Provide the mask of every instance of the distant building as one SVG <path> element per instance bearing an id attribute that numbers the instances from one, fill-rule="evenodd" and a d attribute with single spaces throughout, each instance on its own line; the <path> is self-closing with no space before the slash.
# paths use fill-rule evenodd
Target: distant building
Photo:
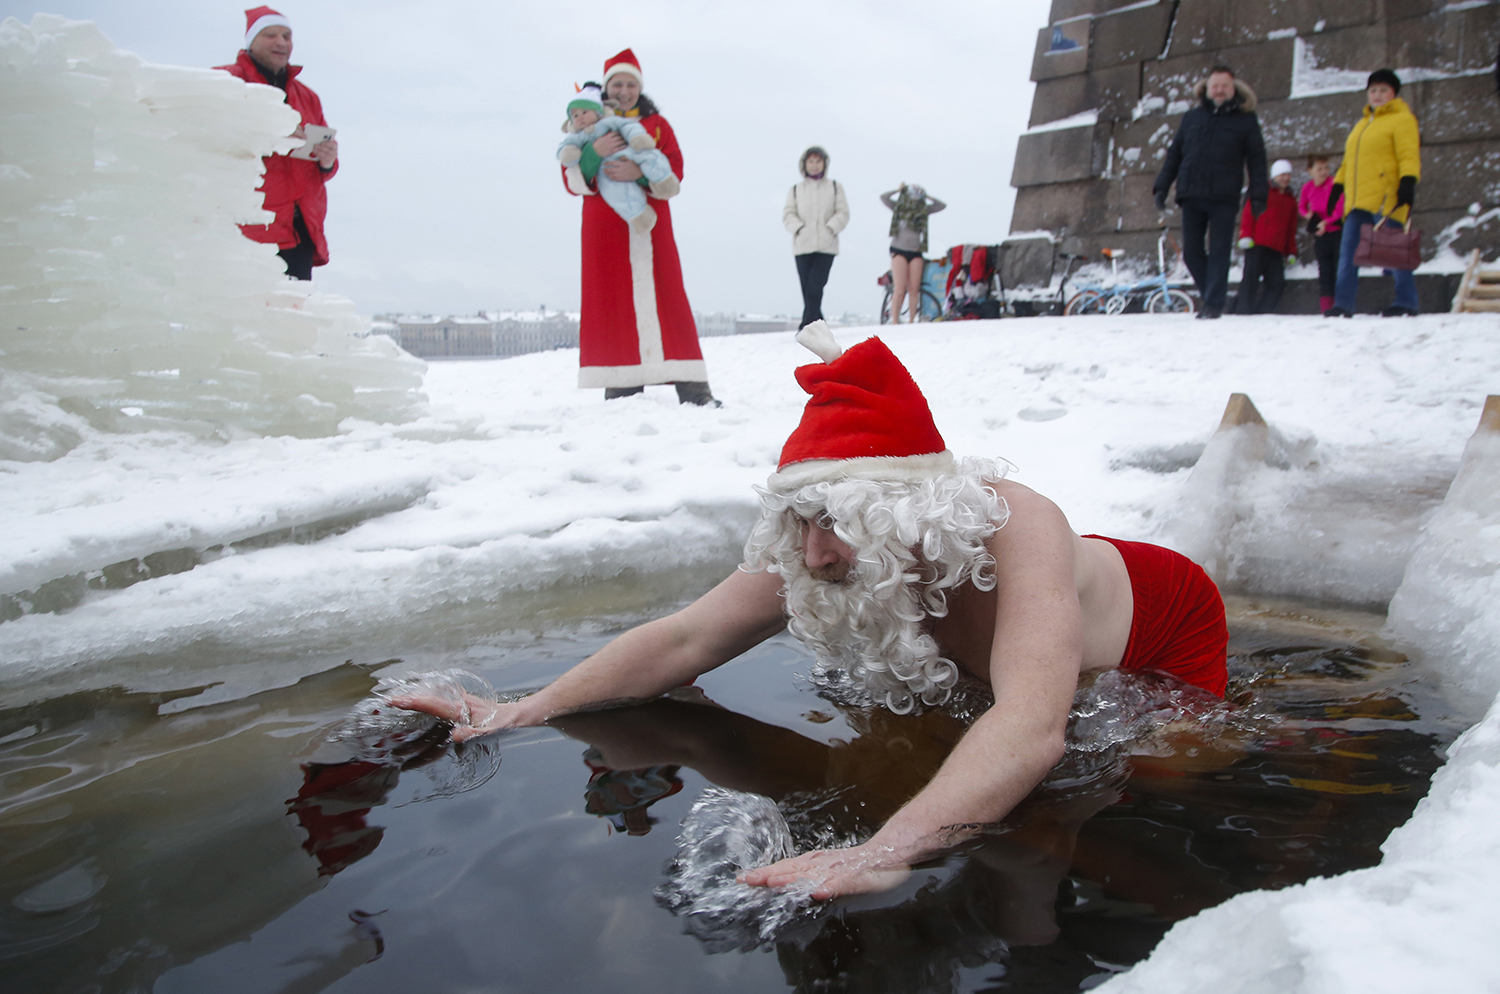
<path id="1" fill-rule="evenodd" d="M 471 316 L 378 315 L 372 325 L 372 333 L 385 334 L 398 342 L 406 351 L 420 358 L 456 358 L 505 357 L 578 345 L 578 314 L 566 312 L 549 312 L 544 309 L 532 312 L 484 312 Z"/>

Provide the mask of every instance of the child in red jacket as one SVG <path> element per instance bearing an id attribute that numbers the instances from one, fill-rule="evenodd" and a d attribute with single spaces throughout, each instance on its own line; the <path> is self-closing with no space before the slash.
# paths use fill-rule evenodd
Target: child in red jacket
<path id="1" fill-rule="evenodd" d="M 1242 219 L 1240 247 L 1244 249 L 1244 268 L 1236 302 L 1236 311 L 1243 314 L 1272 313 L 1278 308 L 1285 286 L 1284 265 L 1286 256 L 1296 256 L 1297 250 L 1298 203 L 1290 191 L 1293 165 L 1283 158 L 1273 164 L 1266 208 L 1259 216 L 1253 215 L 1250 203 L 1246 203 Z"/>

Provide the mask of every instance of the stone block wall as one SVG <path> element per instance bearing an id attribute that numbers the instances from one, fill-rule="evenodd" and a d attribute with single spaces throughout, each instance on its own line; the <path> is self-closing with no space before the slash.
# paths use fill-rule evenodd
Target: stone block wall
<path id="1" fill-rule="evenodd" d="M 1364 79 L 1374 68 L 1394 67 L 1403 80 L 1402 94 L 1422 126 L 1423 170 L 1412 221 L 1427 234 L 1423 251 L 1431 258 L 1445 229 L 1452 252 L 1462 256 L 1479 247 L 1488 260 L 1500 256 L 1500 103 L 1494 70 L 1500 41 L 1500 0 L 1156 0 L 1053 0 L 1048 25 L 1039 31 L 1032 71 L 1035 87 L 1029 132 L 1020 137 L 1012 178 L 1017 194 L 1011 231 L 1049 230 L 1091 255 L 1104 246 L 1125 248 L 1131 257 L 1154 265 L 1158 221 L 1150 189 L 1183 113 L 1192 103 L 1194 86 L 1216 62 L 1230 65 L 1256 92 L 1269 159 L 1288 158 L 1295 164 L 1294 188 L 1305 181 L 1308 154 L 1342 155 L 1344 140 L 1364 106 Z"/>

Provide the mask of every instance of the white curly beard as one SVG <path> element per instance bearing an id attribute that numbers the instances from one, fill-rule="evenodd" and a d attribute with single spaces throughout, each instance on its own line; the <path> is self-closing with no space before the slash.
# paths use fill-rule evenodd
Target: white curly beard
<path id="1" fill-rule="evenodd" d="M 946 702 L 959 678 L 957 664 L 943 657 L 934 639 L 923 630 L 928 619 L 947 615 L 947 591 L 968 580 L 983 591 L 994 588 L 993 562 L 985 543 L 1007 521 L 1008 509 L 993 487 L 1009 467 L 986 460 L 965 460 L 959 472 L 913 483 L 853 479 L 814 483 L 783 493 L 761 489 L 762 517 L 745 545 L 745 569 L 767 569 L 783 576 L 790 630 L 817 654 L 819 668 L 846 670 L 851 681 L 896 714 Z M 854 551 L 855 563 L 808 569 L 802 556 L 802 533 L 808 522 L 821 522 Z"/>

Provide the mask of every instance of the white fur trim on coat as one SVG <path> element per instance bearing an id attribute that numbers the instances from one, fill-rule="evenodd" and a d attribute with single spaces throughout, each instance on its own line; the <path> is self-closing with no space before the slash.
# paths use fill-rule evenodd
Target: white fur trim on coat
<path id="1" fill-rule="evenodd" d="M 702 360 L 664 360 L 659 362 L 625 366 L 580 366 L 578 384 L 580 388 L 632 387 L 675 382 L 707 382 L 706 363 Z"/>
<path id="2" fill-rule="evenodd" d="M 899 482 L 917 482 L 956 472 L 959 465 L 950 450 L 937 453 L 897 457 L 892 456 L 862 457 L 840 460 L 809 460 L 793 464 L 772 474 L 767 481 L 768 489 L 783 493 L 812 483 L 837 481 L 845 479 L 864 479 Z"/>

